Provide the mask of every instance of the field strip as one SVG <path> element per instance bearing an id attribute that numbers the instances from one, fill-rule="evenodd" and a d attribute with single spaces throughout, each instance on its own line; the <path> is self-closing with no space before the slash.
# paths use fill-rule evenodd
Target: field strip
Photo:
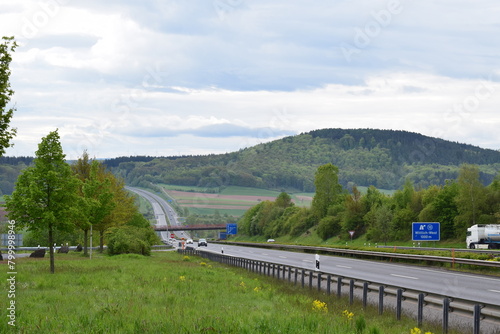
<path id="1" fill-rule="evenodd" d="M 247 206 L 227 205 L 210 205 L 186 204 L 182 204 L 183 207 L 203 208 L 216 209 L 228 209 L 243 210 L 247 210 L 251 208 L 251 206 Z"/>
<path id="2" fill-rule="evenodd" d="M 197 197 L 214 198 L 225 199 L 236 200 L 257 201 L 261 201 L 268 200 L 273 201 L 277 198 L 274 196 L 267 196 L 245 195 L 225 195 L 206 193 L 187 192 L 183 191 L 171 190 L 165 190 L 170 196 L 177 198 L 190 198 Z"/>

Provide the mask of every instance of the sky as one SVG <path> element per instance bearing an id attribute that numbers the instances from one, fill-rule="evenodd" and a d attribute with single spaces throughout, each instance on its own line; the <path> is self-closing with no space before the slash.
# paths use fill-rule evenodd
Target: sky
<path id="1" fill-rule="evenodd" d="M 1 0 L 0 5 L 0 36 L 14 36 L 19 45 L 13 56 L 11 82 L 14 93 L 12 104 L 17 109 L 11 123 L 18 132 L 5 156 L 34 156 L 41 139 L 57 128 L 66 158 L 75 160 L 86 150 L 91 157 L 106 158 L 135 155 L 170 156 L 226 153 L 285 137 L 323 128 L 369 128 L 403 130 L 491 149 L 500 150 L 500 2 L 496 0 L 383 0 L 140 0 Z"/>

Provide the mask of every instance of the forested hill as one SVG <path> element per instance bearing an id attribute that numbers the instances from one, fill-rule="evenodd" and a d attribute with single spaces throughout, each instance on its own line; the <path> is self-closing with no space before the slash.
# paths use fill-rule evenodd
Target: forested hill
<path id="1" fill-rule="evenodd" d="M 104 162 L 117 174 L 121 176 L 132 186 L 160 183 L 199 186 L 217 191 L 219 187 L 234 185 L 287 190 L 314 191 L 314 174 L 318 166 L 331 163 L 339 167 L 340 183 L 346 186 L 353 184 L 360 186 L 372 185 L 382 189 L 399 189 L 408 177 L 418 186 L 426 187 L 432 184 L 444 184 L 447 179 L 455 179 L 458 174 L 458 167 L 464 163 L 476 164 L 480 167 L 482 181 L 486 184 L 490 183 L 500 170 L 500 152 L 403 131 L 364 129 L 321 129 L 243 149 L 237 152 L 215 155 L 154 158 L 150 157 L 125 157 L 108 160 Z"/>
<path id="2" fill-rule="evenodd" d="M 420 134 L 406 131 L 363 129 L 322 129 L 309 132 L 314 138 L 327 138 L 337 142 L 343 148 L 347 150 L 358 148 L 364 148 L 371 149 L 377 146 L 388 149 L 393 160 L 401 163 L 410 164 L 426 164 L 459 165 L 463 163 L 478 164 L 494 164 L 500 162 L 500 151 L 484 149 L 471 145 L 448 141 L 442 139 L 425 136 Z"/>

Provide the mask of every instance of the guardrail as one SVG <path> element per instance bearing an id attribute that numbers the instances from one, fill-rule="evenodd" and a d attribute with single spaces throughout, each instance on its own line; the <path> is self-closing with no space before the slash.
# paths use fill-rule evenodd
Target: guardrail
<path id="1" fill-rule="evenodd" d="M 356 297 L 362 299 L 363 307 L 367 306 L 369 295 L 375 293 L 378 306 L 379 314 L 383 314 L 386 297 L 394 297 L 396 318 L 400 321 L 403 308 L 403 302 L 411 301 L 417 304 L 416 312 L 417 326 L 421 328 L 424 318 L 424 307 L 429 306 L 437 307 L 442 311 L 441 318 L 443 333 L 448 333 L 450 321 L 450 313 L 460 313 L 473 316 L 471 325 L 474 334 L 480 334 L 481 321 L 488 320 L 500 324 L 500 305 L 480 303 L 474 301 L 456 298 L 424 291 L 411 290 L 401 286 L 388 285 L 382 282 L 366 281 L 344 276 L 337 276 L 319 271 L 275 263 L 238 257 L 196 249 L 178 249 L 179 253 L 183 254 L 200 256 L 204 258 L 229 265 L 243 268 L 253 272 L 289 281 L 296 285 L 300 283 L 302 289 L 307 286 L 311 289 L 315 287 L 320 291 L 325 290 L 328 295 L 336 293 L 337 297 L 348 294 L 351 305 Z M 348 287 L 348 292 L 344 291 L 343 287 Z"/>
<path id="2" fill-rule="evenodd" d="M 500 261 L 490 261 L 469 259 L 454 257 L 444 257 L 428 255 L 421 255 L 385 252 L 368 251 L 334 248 L 293 245 L 288 245 L 268 243 L 269 244 L 259 243 L 226 242 L 227 244 L 241 246 L 267 248 L 289 250 L 300 250 L 306 252 L 315 252 L 323 254 L 355 255 L 359 257 L 383 259 L 402 259 L 407 261 L 420 262 L 431 262 L 450 263 L 452 266 L 456 264 L 470 265 L 496 268 L 500 268 Z"/>

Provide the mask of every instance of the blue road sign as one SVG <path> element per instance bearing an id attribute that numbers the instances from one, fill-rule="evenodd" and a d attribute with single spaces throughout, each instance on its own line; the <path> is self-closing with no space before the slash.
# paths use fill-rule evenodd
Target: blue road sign
<path id="1" fill-rule="evenodd" d="M 237 224 L 226 224 L 226 234 L 230 235 L 234 235 L 237 234 Z"/>
<path id="2" fill-rule="evenodd" d="M 412 225 L 412 241 L 440 241 L 440 223 L 436 222 L 414 222 Z"/>

